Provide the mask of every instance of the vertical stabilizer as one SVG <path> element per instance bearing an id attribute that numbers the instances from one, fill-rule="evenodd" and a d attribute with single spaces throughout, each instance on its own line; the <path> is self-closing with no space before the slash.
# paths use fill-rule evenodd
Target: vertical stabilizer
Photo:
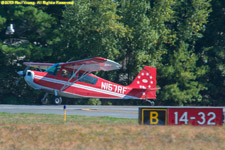
<path id="1" fill-rule="evenodd" d="M 156 68 L 145 66 L 142 70 L 134 80 L 129 86 L 138 92 L 139 91 L 143 91 L 142 94 L 141 98 L 148 99 L 156 99 L 156 90 L 160 88 L 156 88 L 156 83 L 157 85 L 156 78 Z"/>

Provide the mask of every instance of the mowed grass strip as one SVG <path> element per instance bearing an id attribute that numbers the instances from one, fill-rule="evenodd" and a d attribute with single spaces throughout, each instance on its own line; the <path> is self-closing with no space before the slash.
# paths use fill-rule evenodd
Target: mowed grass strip
<path id="1" fill-rule="evenodd" d="M 225 150 L 225 126 L 221 127 L 204 127 L 182 126 L 150 126 L 138 125 L 138 119 L 123 119 L 107 117 L 68 116 L 67 117 L 67 121 L 63 121 L 63 115 L 30 114 L 18 114 L 0 113 L 0 150 L 21 149 L 30 150 L 34 149 L 41 150 L 50 149 L 54 150 L 61 149 L 69 149 L 73 150 L 77 149 L 92 150 L 116 150 L 120 149 L 125 150 L 176 150 L 180 149 L 185 150 Z"/>

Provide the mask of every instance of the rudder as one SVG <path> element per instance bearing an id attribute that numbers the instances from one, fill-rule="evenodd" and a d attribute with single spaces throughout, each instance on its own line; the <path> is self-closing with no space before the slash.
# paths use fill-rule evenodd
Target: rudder
<path id="1" fill-rule="evenodd" d="M 144 91 L 143 96 L 140 98 L 151 99 L 156 99 L 156 90 L 159 88 L 156 88 L 157 81 L 156 80 L 156 68 L 147 66 L 145 66 L 134 80 L 129 86 L 133 88 L 138 90 L 139 89 L 143 89 Z"/>

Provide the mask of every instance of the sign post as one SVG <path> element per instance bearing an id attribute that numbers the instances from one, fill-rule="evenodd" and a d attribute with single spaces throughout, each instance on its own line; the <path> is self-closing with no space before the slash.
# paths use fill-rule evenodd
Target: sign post
<path id="1" fill-rule="evenodd" d="M 66 105 L 64 105 L 64 121 L 66 121 Z"/>

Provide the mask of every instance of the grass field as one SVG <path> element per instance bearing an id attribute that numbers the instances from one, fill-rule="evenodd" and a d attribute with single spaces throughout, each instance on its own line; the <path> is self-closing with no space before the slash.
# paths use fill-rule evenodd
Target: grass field
<path id="1" fill-rule="evenodd" d="M 63 121 L 63 115 L 27 114 L 18 114 L 0 113 L 0 150 L 22 149 L 27 150 L 37 149 L 38 150 L 45 150 L 50 149 L 54 150 L 61 149 L 69 149 L 74 150 L 78 149 L 91 150 L 116 150 L 120 149 L 125 150 L 131 149 L 132 150 L 181 150 L 225 150 L 225 126 L 221 127 L 204 127 L 182 126 L 150 126 L 138 125 L 138 119 L 122 119 L 106 117 L 97 117 L 75 116 L 67 116 L 67 121 Z"/>

